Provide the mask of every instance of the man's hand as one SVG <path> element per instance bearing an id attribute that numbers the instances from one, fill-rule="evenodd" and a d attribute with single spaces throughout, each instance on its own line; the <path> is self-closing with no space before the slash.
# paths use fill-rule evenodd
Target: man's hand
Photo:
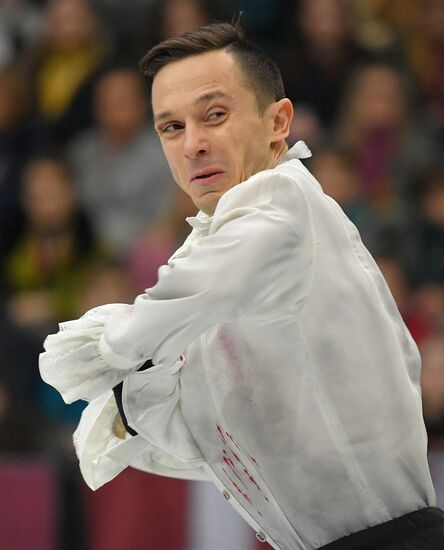
<path id="1" fill-rule="evenodd" d="M 119 412 L 117 412 L 114 419 L 112 427 L 112 431 L 114 435 L 118 438 L 122 440 L 126 438 L 126 434 L 127 432 Z"/>

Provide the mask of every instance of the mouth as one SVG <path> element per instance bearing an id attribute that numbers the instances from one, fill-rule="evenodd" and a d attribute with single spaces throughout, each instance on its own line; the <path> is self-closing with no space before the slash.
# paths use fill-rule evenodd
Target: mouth
<path id="1" fill-rule="evenodd" d="M 192 175 L 191 181 L 200 185 L 206 185 L 215 182 L 224 172 L 217 169 L 213 169 L 209 169 L 203 170 L 196 172 Z"/>

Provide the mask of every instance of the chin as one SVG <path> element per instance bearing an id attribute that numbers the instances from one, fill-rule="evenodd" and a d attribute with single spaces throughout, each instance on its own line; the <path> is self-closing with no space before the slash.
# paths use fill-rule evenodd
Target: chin
<path id="1" fill-rule="evenodd" d="M 214 191 L 208 194 L 212 196 L 208 196 L 207 200 L 200 200 L 195 203 L 198 208 L 205 213 L 209 215 L 213 215 L 218 203 L 220 199 L 223 195 L 228 189 L 222 191 Z"/>

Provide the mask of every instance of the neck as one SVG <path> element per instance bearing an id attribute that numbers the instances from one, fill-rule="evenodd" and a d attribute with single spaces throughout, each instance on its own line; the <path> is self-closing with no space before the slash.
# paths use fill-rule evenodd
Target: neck
<path id="1" fill-rule="evenodd" d="M 288 151 L 288 145 L 286 141 L 284 139 L 284 141 L 276 143 L 276 147 L 273 148 L 271 152 L 271 162 L 270 167 L 274 168 L 274 167 L 278 165 L 282 158 Z"/>

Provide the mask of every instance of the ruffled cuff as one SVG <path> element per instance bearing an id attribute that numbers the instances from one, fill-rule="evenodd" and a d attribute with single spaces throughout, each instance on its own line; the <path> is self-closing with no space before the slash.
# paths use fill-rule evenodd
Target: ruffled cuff
<path id="1" fill-rule="evenodd" d="M 204 480 L 208 478 L 203 468 L 204 459 L 190 461 L 180 460 L 170 455 L 163 450 L 156 447 L 139 435 L 134 437 L 128 435 L 124 440 L 115 436 L 112 428 L 117 409 L 112 392 L 107 392 L 91 402 L 83 412 L 80 423 L 74 435 L 74 444 L 79 461 L 80 469 L 84 480 L 91 489 L 95 490 L 110 481 L 127 467 L 131 466 L 144 471 L 176 478 Z"/>
<path id="2" fill-rule="evenodd" d="M 148 443 L 139 437 L 129 437 L 124 440 L 118 438 L 113 434 L 112 427 L 114 418 L 117 413 L 117 409 L 112 392 L 106 392 L 98 398 L 92 401 L 83 412 L 79 425 L 73 436 L 74 445 L 79 461 L 80 469 L 83 477 L 88 486 L 94 491 L 115 477 L 128 466 L 132 459 L 145 450 Z"/>
<path id="3" fill-rule="evenodd" d="M 48 336 L 44 343 L 45 352 L 40 354 L 39 363 L 40 374 L 43 380 L 57 389 L 61 394 L 66 404 L 81 399 L 89 401 L 110 390 L 138 368 L 143 362 L 136 362 L 123 359 L 117 365 L 115 360 L 111 366 L 106 360 L 107 354 L 101 356 L 104 345 L 100 343 L 104 330 L 104 325 L 110 314 L 120 309 L 125 313 L 130 306 L 123 304 L 108 304 L 90 310 L 80 319 L 59 324 L 60 332 Z"/>

